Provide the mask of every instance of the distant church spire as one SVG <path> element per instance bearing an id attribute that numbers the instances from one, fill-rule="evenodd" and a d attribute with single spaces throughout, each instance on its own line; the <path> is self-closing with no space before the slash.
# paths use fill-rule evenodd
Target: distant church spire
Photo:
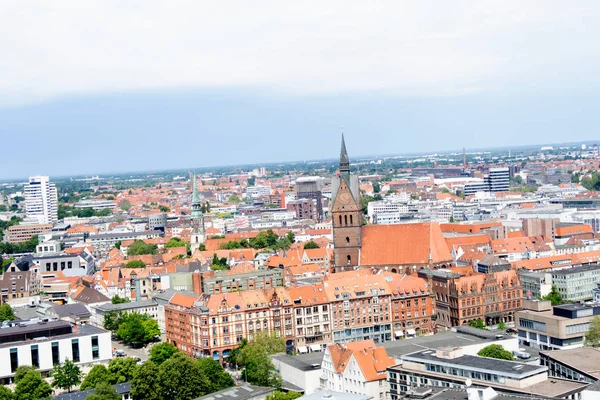
<path id="1" fill-rule="evenodd" d="M 201 247 L 199 245 L 204 243 L 206 238 L 205 236 L 204 217 L 202 210 L 202 205 L 200 201 L 200 197 L 197 188 L 196 179 L 196 175 L 194 174 L 192 175 L 193 185 L 193 191 L 191 209 L 192 210 L 191 217 L 192 226 L 191 233 L 191 252 L 194 252 Z"/>
<path id="2" fill-rule="evenodd" d="M 341 149 L 340 156 L 340 175 L 344 177 L 348 178 L 350 173 L 350 165 L 349 158 L 347 152 L 345 143 L 344 134 L 342 133 Z"/>

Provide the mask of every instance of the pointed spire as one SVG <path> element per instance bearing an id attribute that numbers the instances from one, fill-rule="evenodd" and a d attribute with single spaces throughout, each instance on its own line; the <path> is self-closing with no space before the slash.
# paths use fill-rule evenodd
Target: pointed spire
<path id="1" fill-rule="evenodd" d="M 200 203 L 199 196 L 197 189 L 196 177 L 195 173 L 192 174 L 193 186 L 193 192 L 192 205 L 198 203 Z"/>
<path id="2" fill-rule="evenodd" d="M 349 159 L 346 148 L 344 136 L 343 131 L 342 134 L 341 150 L 340 155 L 340 172 L 341 174 L 345 173 L 349 173 L 350 169 L 350 164 Z"/>

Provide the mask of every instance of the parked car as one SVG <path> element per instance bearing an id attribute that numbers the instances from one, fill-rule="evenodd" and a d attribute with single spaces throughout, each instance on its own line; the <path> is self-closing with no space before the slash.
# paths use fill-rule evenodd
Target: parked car
<path id="1" fill-rule="evenodd" d="M 506 333 L 509 334 L 516 334 L 518 333 L 516 329 L 512 328 L 508 328 L 507 330 L 506 328 Z"/>
<path id="2" fill-rule="evenodd" d="M 514 351 L 512 352 L 515 357 L 522 359 L 528 359 L 532 356 L 530 354 L 524 351 Z"/>
<path id="3" fill-rule="evenodd" d="M 113 353 L 113 357 L 125 357 L 126 355 L 126 353 L 122 350 L 114 350 Z"/>

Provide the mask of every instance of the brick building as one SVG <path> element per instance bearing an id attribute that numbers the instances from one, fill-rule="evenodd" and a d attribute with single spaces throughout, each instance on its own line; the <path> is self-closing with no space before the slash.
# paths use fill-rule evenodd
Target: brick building
<path id="1" fill-rule="evenodd" d="M 436 299 L 437 317 L 436 324 L 449 328 L 453 326 L 465 325 L 480 318 L 487 325 L 497 324 L 501 321 L 508 322 L 514 322 L 514 313 L 521 308 L 523 297 L 522 289 L 517 272 L 513 270 L 495 271 L 486 274 L 469 271 L 470 267 L 464 267 L 445 270 L 422 269 L 417 273 L 422 277 L 431 279 L 433 291 Z"/>

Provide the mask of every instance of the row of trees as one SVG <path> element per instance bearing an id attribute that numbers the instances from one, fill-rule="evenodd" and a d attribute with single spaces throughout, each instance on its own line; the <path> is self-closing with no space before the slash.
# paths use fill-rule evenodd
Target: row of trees
<path id="1" fill-rule="evenodd" d="M 263 249 L 267 248 L 275 250 L 281 249 L 288 250 L 295 239 L 294 235 L 291 231 L 285 236 L 281 238 L 270 229 L 268 230 L 259 232 L 257 236 L 251 239 L 243 239 L 239 241 L 229 241 L 221 245 L 220 248 L 228 250 L 244 248 Z"/>
<path id="2" fill-rule="evenodd" d="M 109 311 L 104 316 L 104 327 L 109 330 L 120 339 L 127 343 L 138 346 L 142 346 L 155 340 L 156 337 L 160 335 L 160 331 L 157 322 L 147 314 L 131 313 L 125 313 L 121 311 Z"/>
<path id="3" fill-rule="evenodd" d="M 37 235 L 24 242 L 16 243 L 12 243 L 0 242 L 0 254 L 4 253 L 7 254 L 30 253 L 34 252 L 36 247 L 40 243 Z"/>
<path id="4" fill-rule="evenodd" d="M 96 210 L 92 208 L 77 208 L 60 204 L 59 204 L 57 213 L 58 219 L 63 219 L 71 216 L 83 218 L 98 217 L 104 217 L 112 215 L 112 210 L 108 209 Z"/>

